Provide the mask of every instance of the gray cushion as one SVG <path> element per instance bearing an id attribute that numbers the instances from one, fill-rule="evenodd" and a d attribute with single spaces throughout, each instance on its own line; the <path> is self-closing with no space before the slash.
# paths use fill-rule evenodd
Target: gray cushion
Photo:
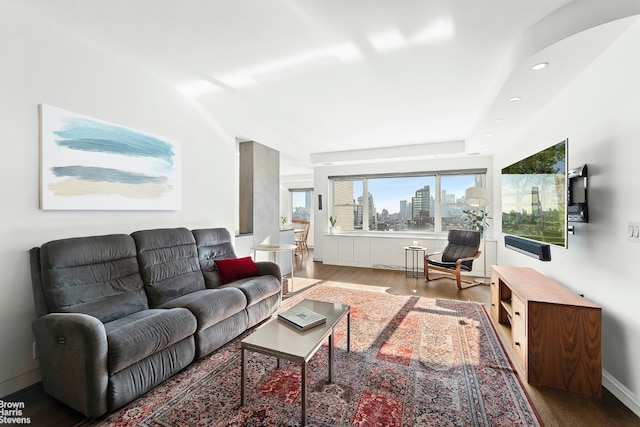
<path id="1" fill-rule="evenodd" d="M 240 290 L 245 294 L 247 301 L 247 306 L 251 306 L 281 291 L 281 283 L 277 278 L 271 275 L 260 276 L 249 278 L 239 280 L 221 287 L 221 289 L 232 288 L 236 288 Z"/>
<path id="2" fill-rule="evenodd" d="M 201 331 L 245 309 L 247 302 L 245 295 L 239 289 L 231 288 L 225 289 L 208 289 L 194 292 L 172 300 L 162 305 L 161 308 L 185 307 L 197 318 L 197 330 Z"/>
<path id="3" fill-rule="evenodd" d="M 196 242 L 200 266 L 206 281 L 207 288 L 214 288 L 220 285 L 220 278 L 215 263 L 216 259 L 236 258 L 231 236 L 227 229 L 223 228 L 212 228 L 208 229 L 197 229 L 192 231 Z"/>
<path id="4" fill-rule="evenodd" d="M 201 331 L 197 332 L 195 336 L 196 350 L 195 358 L 198 359 L 204 357 L 225 344 L 245 331 L 248 325 L 248 319 L 247 312 L 243 310 L 221 321 L 214 324 L 210 327 Z"/>
<path id="5" fill-rule="evenodd" d="M 281 293 L 277 293 L 260 301 L 252 306 L 247 307 L 246 311 L 248 316 L 248 321 L 247 328 L 254 326 L 271 316 L 281 306 Z"/>
<path id="6" fill-rule="evenodd" d="M 169 310 L 155 309 L 141 311 L 121 319 L 105 324 L 108 346 L 108 371 L 110 375 L 115 373 L 139 361 L 176 343 L 193 334 L 196 329 L 196 319 L 188 310 L 179 308 Z"/>
<path id="7" fill-rule="evenodd" d="M 170 300 L 205 288 L 203 275 L 200 269 L 195 241 L 192 233 L 187 228 L 176 228 L 172 229 L 159 229 L 139 231 L 132 233 L 137 246 L 140 270 L 149 300 L 149 306 L 155 308 Z"/>
<path id="8" fill-rule="evenodd" d="M 42 287 L 47 306 L 53 312 L 83 313 L 96 317 L 105 323 L 148 308 L 148 304 L 136 257 L 136 247 L 133 239 L 127 235 L 107 235 L 57 240 L 46 243 L 40 249 L 40 262 Z"/>
<path id="9" fill-rule="evenodd" d="M 195 351 L 194 338 L 191 336 L 163 350 L 158 352 L 139 362 L 109 377 L 107 404 L 109 412 L 116 410 L 140 396 L 178 372 L 194 360 Z M 123 425 L 138 425 L 134 418 L 129 420 Z"/>

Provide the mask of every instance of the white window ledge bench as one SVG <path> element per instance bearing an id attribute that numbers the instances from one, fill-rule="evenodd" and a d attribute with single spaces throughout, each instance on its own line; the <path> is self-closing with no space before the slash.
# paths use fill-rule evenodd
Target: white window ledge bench
<path id="1" fill-rule="evenodd" d="M 323 235 L 322 253 L 315 259 L 321 261 L 325 264 L 371 268 L 392 269 L 405 270 L 405 252 L 403 247 L 410 246 L 416 241 L 422 246 L 427 248 L 427 253 L 439 252 L 443 250 L 447 244 L 447 233 L 431 233 L 427 234 L 399 232 L 338 232 L 336 233 Z M 480 257 L 474 261 L 472 275 L 477 276 L 484 276 L 484 263 L 486 258 L 486 274 L 490 275 L 491 265 L 496 264 L 497 243 L 495 239 L 486 238 L 486 252 L 484 248 L 484 242 L 481 242 L 480 249 L 482 253 Z M 421 264 L 419 270 L 424 270 Z"/>

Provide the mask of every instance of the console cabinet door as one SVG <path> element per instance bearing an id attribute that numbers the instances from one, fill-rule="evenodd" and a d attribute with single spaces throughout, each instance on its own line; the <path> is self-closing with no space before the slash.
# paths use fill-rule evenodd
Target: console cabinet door
<path id="1" fill-rule="evenodd" d="M 526 367 L 527 342 L 526 331 L 526 318 L 525 305 L 522 300 L 515 295 L 512 295 L 512 306 L 513 310 L 512 321 L 512 342 L 515 353 L 523 367 Z"/>
<path id="2" fill-rule="evenodd" d="M 490 283 L 491 301 L 490 313 L 494 320 L 494 321 L 499 322 L 499 305 L 500 301 L 499 286 L 499 278 L 496 274 L 492 274 Z"/>

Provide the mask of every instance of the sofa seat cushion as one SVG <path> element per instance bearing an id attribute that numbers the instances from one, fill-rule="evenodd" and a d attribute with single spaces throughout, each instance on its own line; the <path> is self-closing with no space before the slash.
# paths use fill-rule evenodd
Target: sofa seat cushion
<path id="1" fill-rule="evenodd" d="M 269 275 L 264 276 L 260 276 L 243 279 L 222 286 L 218 289 L 227 289 L 232 288 L 239 289 L 245 296 L 247 300 L 247 306 L 251 306 L 271 296 L 281 292 L 281 283 L 275 276 Z"/>
<path id="2" fill-rule="evenodd" d="M 208 289 L 194 292 L 172 300 L 162 305 L 161 308 L 166 308 L 183 307 L 189 310 L 195 317 L 197 321 L 197 331 L 200 332 L 225 319 L 245 309 L 247 305 L 247 299 L 244 293 L 238 289 L 233 288 L 219 289 Z"/>
<path id="3" fill-rule="evenodd" d="M 194 334 L 196 329 L 196 320 L 190 311 L 182 308 L 168 309 L 156 309 L 144 310 L 114 321 L 105 324 L 108 346 L 108 371 L 110 375 L 118 372 Z"/>

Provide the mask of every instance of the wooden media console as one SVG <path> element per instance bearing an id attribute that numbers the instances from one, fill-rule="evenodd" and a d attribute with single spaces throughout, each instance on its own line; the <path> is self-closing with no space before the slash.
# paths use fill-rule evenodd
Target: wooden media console
<path id="1" fill-rule="evenodd" d="M 493 266 L 491 280 L 491 319 L 504 327 L 511 341 L 506 345 L 512 348 L 515 355 L 515 364 L 530 384 L 539 385 L 600 397 L 602 388 L 601 347 L 601 308 L 565 287 L 530 268 Z"/>

